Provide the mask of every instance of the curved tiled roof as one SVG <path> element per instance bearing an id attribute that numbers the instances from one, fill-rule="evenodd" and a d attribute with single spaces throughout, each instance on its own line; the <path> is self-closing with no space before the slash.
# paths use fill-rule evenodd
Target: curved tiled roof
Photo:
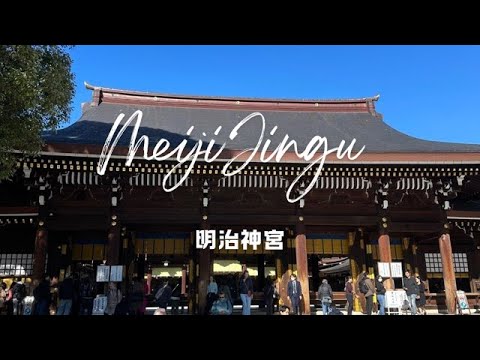
<path id="1" fill-rule="evenodd" d="M 103 145 L 112 125 L 119 114 L 126 114 L 124 121 L 137 110 L 141 110 L 143 114 L 142 124 L 137 139 L 142 135 L 148 135 L 152 147 L 162 138 L 168 139 L 173 147 L 187 137 L 194 142 L 201 139 L 207 142 L 214 138 L 219 145 L 226 143 L 226 149 L 239 150 L 256 146 L 261 128 L 258 119 L 250 121 L 242 127 L 234 141 L 228 138 L 230 131 L 244 118 L 253 112 L 258 111 L 265 117 L 266 125 L 264 142 L 267 138 L 272 140 L 270 149 L 274 149 L 283 139 L 286 134 L 298 143 L 301 150 L 307 145 L 313 136 L 318 135 L 327 138 L 329 148 L 336 146 L 344 139 L 347 145 L 355 138 L 357 150 L 365 144 L 365 153 L 415 153 L 480 152 L 480 145 L 472 145 L 422 140 L 402 133 L 387 125 L 375 111 L 374 103 L 379 97 L 358 99 L 334 100 L 287 100 L 178 96 L 135 92 L 93 87 L 89 86 L 94 92 L 94 102 L 86 106 L 80 119 L 72 125 L 55 133 L 51 132 L 43 134 L 46 144 L 70 144 Z M 128 146 L 133 122 L 128 130 L 124 134 L 117 145 Z M 185 135 L 191 126 L 195 127 L 190 137 Z M 214 132 L 220 125 L 222 128 L 218 136 L 214 136 Z M 278 126 L 274 135 L 270 137 L 270 132 L 274 126 Z"/>

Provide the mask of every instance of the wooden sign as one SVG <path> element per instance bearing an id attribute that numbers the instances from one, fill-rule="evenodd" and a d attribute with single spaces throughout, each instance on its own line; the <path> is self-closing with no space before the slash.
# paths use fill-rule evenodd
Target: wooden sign
<path id="1" fill-rule="evenodd" d="M 378 267 L 378 274 L 384 278 L 388 278 L 391 276 L 390 273 L 390 266 L 388 262 L 379 262 L 377 263 Z"/>
<path id="2" fill-rule="evenodd" d="M 402 263 L 400 262 L 392 262 L 391 265 L 391 277 L 394 278 L 401 278 L 403 277 L 402 270 Z"/>
<path id="3" fill-rule="evenodd" d="M 401 309 L 404 302 L 407 298 L 405 290 L 387 290 L 385 294 L 385 307 L 388 308 L 396 308 Z"/>
<path id="4" fill-rule="evenodd" d="M 467 297 L 464 291 L 456 291 L 456 296 L 458 312 L 460 315 L 464 314 L 464 311 L 468 311 L 469 314 L 471 314 L 469 306 Z"/>
<path id="5" fill-rule="evenodd" d="M 100 265 L 97 268 L 96 281 L 99 282 L 109 282 L 110 276 L 110 266 Z"/>
<path id="6" fill-rule="evenodd" d="M 111 266 L 110 275 L 110 281 L 115 282 L 122 282 L 123 278 L 123 266 L 121 265 L 117 266 Z"/>
<path id="7" fill-rule="evenodd" d="M 33 315 L 33 307 L 34 297 L 32 296 L 26 296 L 24 300 L 24 306 L 23 315 Z"/>
<path id="8" fill-rule="evenodd" d="M 378 269 L 379 275 L 380 275 L 384 278 L 401 278 L 403 277 L 402 272 L 402 263 L 400 262 L 390 262 L 392 263 L 384 262 L 378 262 Z"/>
<path id="9" fill-rule="evenodd" d="M 97 295 L 93 302 L 92 315 L 104 315 L 105 310 L 107 306 L 107 296 L 105 296 Z"/>

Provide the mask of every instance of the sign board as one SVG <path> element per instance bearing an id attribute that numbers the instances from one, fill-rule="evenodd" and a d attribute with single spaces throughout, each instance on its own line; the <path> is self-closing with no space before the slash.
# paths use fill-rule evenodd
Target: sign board
<path id="1" fill-rule="evenodd" d="M 384 262 L 378 262 L 378 271 L 380 276 L 387 278 L 391 277 L 392 278 L 401 278 L 403 277 L 402 272 L 402 263 L 400 262 L 390 262 L 392 263 Z"/>
<path id="2" fill-rule="evenodd" d="M 93 300 L 92 316 L 93 315 L 104 315 L 105 310 L 107 306 L 107 296 L 99 295 Z"/>
<path id="3" fill-rule="evenodd" d="M 402 270 L 402 263 L 400 262 L 393 262 L 389 265 L 391 265 L 391 277 L 394 278 L 401 278 L 403 277 Z"/>
<path id="4" fill-rule="evenodd" d="M 110 281 L 115 282 L 122 282 L 123 278 L 123 266 L 121 265 L 119 266 L 111 266 L 110 273 Z"/>
<path id="5" fill-rule="evenodd" d="M 456 291 L 457 306 L 458 308 L 459 314 L 463 314 L 463 311 L 466 310 L 470 313 L 470 311 L 467 297 L 464 291 Z"/>
<path id="6" fill-rule="evenodd" d="M 401 309 L 404 302 L 407 298 L 407 296 L 405 290 L 387 290 L 385 294 L 385 307 L 388 308 L 396 308 Z"/>
<path id="7" fill-rule="evenodd" d="M 385 278 L 391 277 L 390 276 L 390 268 L 389 263 L 385 262 L 378 262 L 378 271 L 379 275 Z"/>
<path id="8" fill-rule="evenodd" d="M 34 296 L 26 296 L 23 301 L 24 303 L 23 315 L 33 315 L 32 311 L 33 309 Z"/>
<path id="9" fill-rule="evenodd" d="M 96 281 L 99 282 L 108 282 L 110 277 L 110 266 L 101 265 L 97 267 Z"/>
<path id="10" fill-rule="evenodd" d="M 480 292 L 480 279 L 473 279 L 472 282 L 472 291 L 475 292 Z"/>

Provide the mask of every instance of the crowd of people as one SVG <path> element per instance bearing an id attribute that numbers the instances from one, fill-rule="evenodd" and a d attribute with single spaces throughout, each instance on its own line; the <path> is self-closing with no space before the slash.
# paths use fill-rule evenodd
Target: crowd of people
<path id="1" fill-rule="evenodd" d="M 74 274 L 66 276 L 60 283 L 57 277 L 46 276 L 40 281 L 36 280 L 26 285 L 21 278 L 17 278 L 8 287 L 5 282 L 1 282 L 0 301 L 0 313 L 8 315 L 91 315 L 94 307 L 94 301 L 97 296 L 106 296 L 106 306 L 103 313 L 110 316 L 119 315 L 144 315 L 147 307 L 149 289 L 146 282 L 135 276 L 126 288 L 125 295 L 115 282 L 109 282 L 105 289 L 103 284 L 95 282 L 90 276 Z M 166 309 L 167 305 L 172 305 L 172 314 L 177 312 L 180 300 L 180 289 L 179 282 L 171 288 L 168 281 L 159 283 L 153 294 L 158 293 L 159 289 L 163 289 L 163 295 L 154 299 L 156 304 Z"/>
<path id="2" fill-rule="evenodd" d="M 91 315 L 95 297 L 99 294 L 105 295 L 107 299 L 104 315 L 144 315 L 146 310 L 148 294 L 155 295 L 153 300 L 157 307 L 156 315 L 167 315 L 167 307 L 171 306 L 171 314 L 177 314 L 180 301 L 180 282 L 168 279 L 153 283 L 154 287 L 151 292 L 145 281 L 137 277 L 133 278 L 124 295 L 115 282 L 110 282 L 104 291 L 88 276 L 73 275 L 67 275 L 60 284 L 57 277 L 45 276 L 41 282 L 35 281 L 29 287 L 18 277 L 8 288 L 5 282 L 1 282 L 0 295 L 0 313 L 11 315 L 20 315 L 25 313 L 27 295 L 33 296 L 33 303 L 28 314 L 41 315 Z M 253 281 L 248 272 L 244 270 L 233 290 L 228 282 L 217 283 L 212 275 L 207 288 L 207 294 L 205 314 L 218 315 L 232 315 L 235 298 L 239 298 L 242 303 L 242 315 L 250 315 L 254 289 Z M 358 299 L 364 314 L 371 316 L 375 308 L 379 315 L 385 315 L 385 298 L 386 288 L 384 279 L 380 276 L 374 278 L 364 270 L 354 282 L 351 276 L 347 277 L 344 289 L 347 302 L 346 309 L 347 315 L 352 315 L 355 298 Z M 267 315 L 282 314 L 297 315 L 301 314 L 301 305 L 303 297 L 301 283 L 297 279 L 295 274 L 291 274 L 286 290 L 287 304 L 280 305 L 279 282 L 268 278 L 262 291 Z M 426 314 L 425 284 L 418 275 L 413 276 L 406 270 L 403 285 L 406 294 L 405 307 L 412 315 Z M 317 293 L 317 298 L 321 305 L 323 315 L 334 315 L 341 314 L 334 305 L 332 288 L 327 279 L 323 279 Z"/>

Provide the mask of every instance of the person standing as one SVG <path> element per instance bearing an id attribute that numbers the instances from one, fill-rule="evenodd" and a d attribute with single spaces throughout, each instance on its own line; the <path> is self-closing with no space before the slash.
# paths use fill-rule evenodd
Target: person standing
<path id="1" fill-rule="evenodd" d="M 385 315 L 385 295 L 386 291 L 385 287 L 383 283 L 383 279 L 381 275 L 378 275 L 378 276 L 375 283 L 377 298 L 379 306 L 379 311 L 378 315 Z"/>
<path id="2" fill-rule="evenodd" d="M 331 305 L 333 301 L 333 292 L 331 287 L 328 283 L 328 279 L 323 279 L 321 284 L 318 290 L 318 297 L 321 302 L 323 315 L 328 315 Z"/>
<path id="3" fill-rule="evenodd" d="M 0 294 L 0 315 L 7 309 L 7 305 L 6 301 L 7 297 L 7 285 L 6 283 L 2 281 L 1 283 Z"/>
<path id="4" fill-rule="evenodd" d="M 273 283 L 270 278 L 267 278 L 266 284 L 263 293 L 264 291 L 264 299 L 266 306 L 266 314 L 269 315 L 273 315 L 273 305 L 274 297 L 275 287 Z"/>
<path id="5" fill-rule="evenodd" d="M 297 280 L 296 279 L 296 275 L 292 274 L 289 281 L 287 289 L 287 297 L 290 301 L 292 305 L 293 314 L 297 315 L 301 315 L 300 308 L 300 302 L 302 299 L 302 292 L 301 283 Z"/>
<path id="6" fill-rule="evenodd" d="M 417 311 L 416 302 L 416 298 L 418 295 L 418 287 L 415 278 L 411 276 L 411 274 L 408 270 L 406 271 L 405 272 L 405 277 L 403 280 L 403 287 L 406 292 L 407 298 L 409 302 L 411 313 L 411 315 L 416 315 Z"/>
<path id="7" fill-rule="evenodd" d="M 367 272 L 364 282 L 368 290 L 365 294 L 366 305 L 367 315 L 371 315 L 372 314 L 373 306 L 373 296 L 375 293 L 375 286 L 373 280 L 369 277 Z"/>
<path id="8" fill-rule="evenodd" d="M 347 315 L 352 315 L 354 300 L 354 292 L 353 283 L 352 285 L 353 280 L 351 276 L 348 276 L 347 279 L 345 286 L 345 292 L 347 300 Z"/>
<path id="9" fill-rule="evenodd" d="M 426 306 L 425 286 L 423 280 L 422 282 L 419 276 L 417 276 L 416 279 L 416 283 L 418 287 L 418 292 L 417 301 L 416 303 L 418 312 L 422 315 L 426 315 L 425 304 Z"/>
<path id="10" fill-rule="evenodd" d="M 358 275 L 357 280 L 355 286 L 356 286 L 355 291 L 357 295 L 362 311 L 363 315 L 367 313 L 366 308 L 366 300 L 365 296 L 366 292 L 361 291 L 365 288 L 363 285 L 367 275 L 367 271 L 363 271 Z"/>
<path id="11" fill-rule="evenodd" d="M 239 291 L 242 303 L 242 315 L 251 315 L 251 303 L 253 296 L 253 284 L 252 280 L 249 276 L 248 270 L 245 270 L 239 283 Z"/>
<path id="12" fill-rule="evenodd" d="M 70 315 L 71 310 L 73 301 L 74 293 L 74 287 L 73 278 L 68 275 L 59 286 L 59 305 L 57 310 L 56 315 Z"/>
<path id="13" fill-rule="evenodd" d="M 13 296 L 12 300 L 13 304 L 13 315 L 23 315 L 23 303 L 24 299 L 26 296 L 26 287 L 21 278 L 17 278 L 17 280 L 14 286 L 13 287 Z"/>
<path id="14" fill-rule="evenodd" d="M 34 311 L 34 315 L 49 315 L 49 308 L 52 301 L 50 289 L 51 285 L 51 280 L 49 276 L 45 276 L 44 278 L 34 290 L 33 293 L 35 300 Z"/>
<path id="15" fill-rule="evenodd" d="M 122 299 L 122 295 L 120 289 L 117 289 L 117 284 L 113 282 L 109 282 L 108 286 L 107 299 L 107 305 L 105 311 L 105 315 L 110 315 L 110 316 L 114 315 L 115 311 L 115 309 Z"/>
<path id="16" fill-rule="evenodd" d="M 210 276 L 210 280 L 209 284 L 207 288 L 207 306 L 205 310 L 205 314 L 209 314 L 212 306 L 215 301 L 216 301 L 218 292 L 218 286 L 213 276 Z"/>

